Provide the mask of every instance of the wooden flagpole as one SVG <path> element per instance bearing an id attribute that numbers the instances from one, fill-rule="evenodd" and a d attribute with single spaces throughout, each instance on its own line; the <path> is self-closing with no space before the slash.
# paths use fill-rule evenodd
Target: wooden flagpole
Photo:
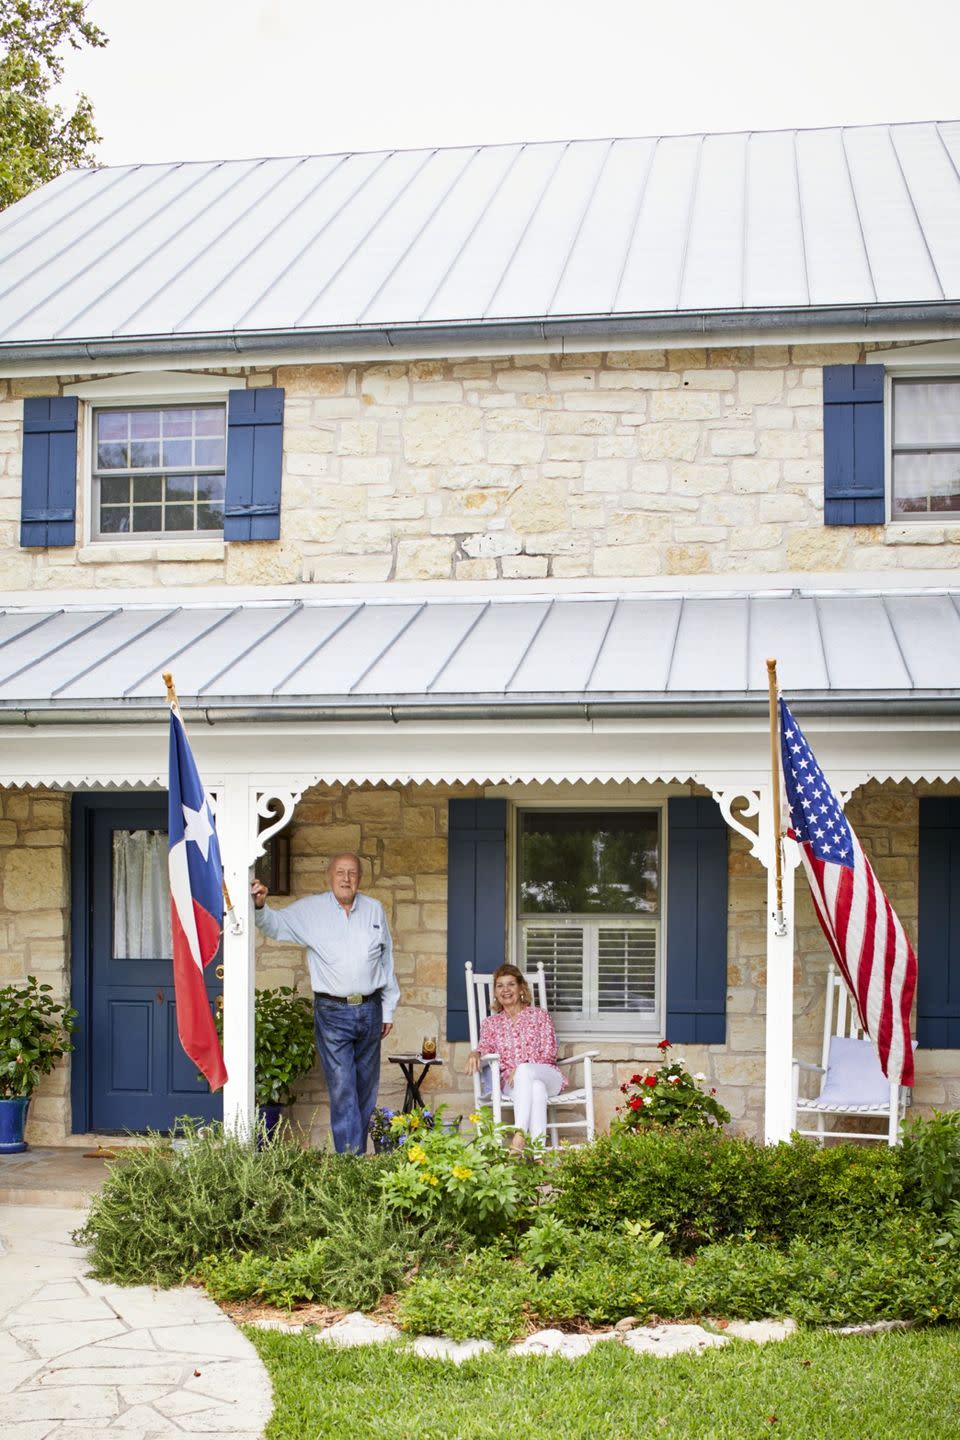
<path id="1" fill-rule="evenodd" d="M 781 773 L 778 740 L 778 705 L 777 662 L 775 658 L 768 658 L 766 662 L 768 674 L 771 777 L 773 812 L 773 834 L 775 855 L 776 909 L 775 916 L 776 934 L 781 935 L 787 934 L 783 911 L 782 836 L 781 806 L 780 802 L 781 786 Z"/>
<path id="2" fill-rule="evenodd" d="M 183 721 L 173 677 L 171 672 L 162 672 L 162 678 L 166 687 L 167 701 L 171 708 L 179 717 Z M 234 909 L 225 879 L 222 879 L 222 891 L 226 910 L 236 920 Z"/>

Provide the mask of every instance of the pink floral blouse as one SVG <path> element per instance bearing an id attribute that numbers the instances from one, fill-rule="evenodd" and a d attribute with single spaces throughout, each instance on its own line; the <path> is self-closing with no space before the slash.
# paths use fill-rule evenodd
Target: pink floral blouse
<path id="1" fill-rule="evenodd" d="M 523 1063 L 535 1063 L 544 1064 L 556 1069 L 557 1043 L 553 1022 L 546 1011 L 533 1006 L 525 1006 L 513 1022 L 504 1012 L 494 1013 L 483 1020 L 480 1030 L 478 1047 L 481 1055 L 495 1053 L 500 1057 L 503 1080 L 509 1084 L 516 1066 Z M 568 1078 L 559 1070 L 562 1091 L 568 1084 Z"/>

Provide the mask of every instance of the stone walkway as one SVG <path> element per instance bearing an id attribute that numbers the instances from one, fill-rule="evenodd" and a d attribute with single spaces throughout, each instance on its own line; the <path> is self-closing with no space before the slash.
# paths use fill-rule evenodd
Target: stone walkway
<path id="1" fill-rule="evenodd" d="M 260 1440 L 273 1406 L 270 1380 L 251 1344 L 203 1292 L 191 1289 L 166 1291 L 103 1284 L 87 1277 L 85 1256 L 69 1238 L 83 1216 L 78 1210 L 21 1205 L 0 1205 L 0 1435 L 5 1440 L 101 1440 L 105 1433 L 132 1440 L 190 1436 L 213 1440 Z"/>

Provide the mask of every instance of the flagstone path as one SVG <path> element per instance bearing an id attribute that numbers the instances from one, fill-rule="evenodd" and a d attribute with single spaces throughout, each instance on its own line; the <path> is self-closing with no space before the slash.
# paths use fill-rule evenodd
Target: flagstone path
<path id="1" fill-rule="evenodd" d="M 273 1406 L 270 1380 L 252 1345 L 201 1290 L 107 1286 L 86 1276 L 85 1253 L 72 1243 L 71 1234 L 83 1217 L 79 1210 L 0 1204 L 0 1435 L 5 1440 L 101 1440 L 106 1433 L 132 1440 L 190 1436 L 213 1440 L 260 1440 Z"/>

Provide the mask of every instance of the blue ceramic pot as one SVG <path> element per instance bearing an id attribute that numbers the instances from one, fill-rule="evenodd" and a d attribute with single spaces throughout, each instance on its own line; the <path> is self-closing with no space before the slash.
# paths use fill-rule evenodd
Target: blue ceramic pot
<path id="1" fill-rule="evenodd" d="M 285 1116 L 287 1107 L 281 1104 L 265 1104 L 258 1106 L 258 1122 L 257 1149 L 261 1148 L 264 1140 L 264 1133 L 268 1140 L 272 1138 Z"/>
<path id="2" fill-rule="evenodd" d="M 0 1155 L 18 1153 L 25 1151 L 29 1148 L 24 1139 L 24 1133 L 29 1097 L 0 1098 Z"/>

